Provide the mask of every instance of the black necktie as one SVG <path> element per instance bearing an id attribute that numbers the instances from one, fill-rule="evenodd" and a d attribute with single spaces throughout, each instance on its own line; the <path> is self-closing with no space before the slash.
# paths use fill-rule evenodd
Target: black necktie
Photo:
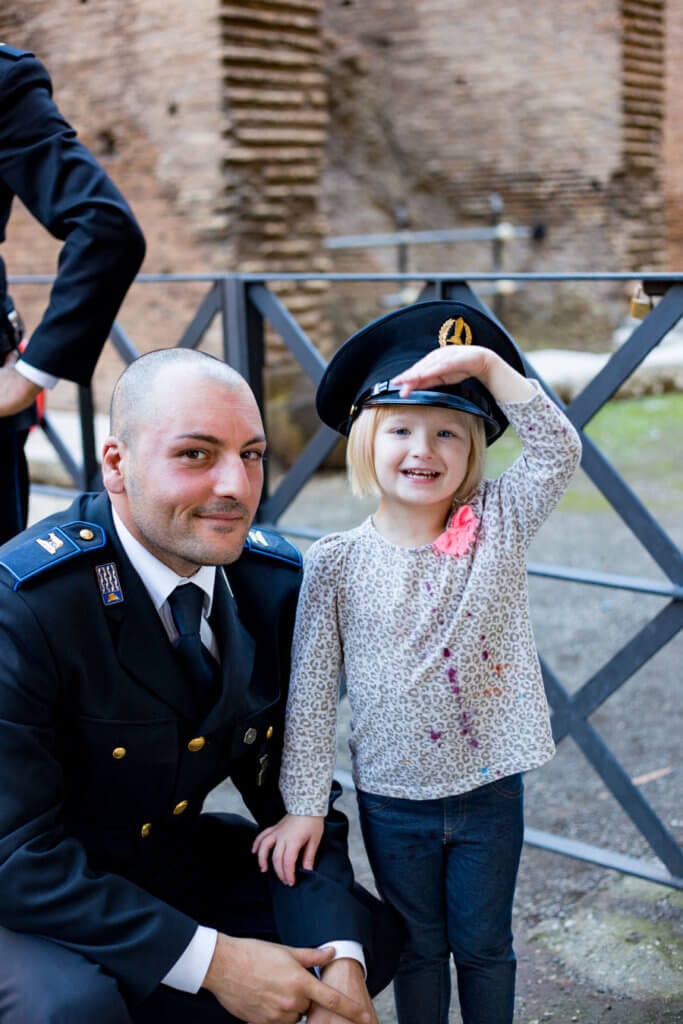
<path id="1" fill-rule="evenodd" d="M 177 586 L 167 600 L 179 635 L 173 643 L 190 678 L 198 683 L 203 698 L 212 702 L 217 698 L 219 670 L 217 663 L 201 640 L 200 631 L 204 598 L 204 592 L 195 584 L 190 583 Z"/>

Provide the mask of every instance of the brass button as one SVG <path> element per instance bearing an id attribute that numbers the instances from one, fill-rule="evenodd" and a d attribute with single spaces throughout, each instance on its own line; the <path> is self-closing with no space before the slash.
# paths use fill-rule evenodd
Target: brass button
<path id="1" fill-rule="evenodd" d="M 173 809 L 173 815 L 181 815 L 187 808 L 189 804 L 188 800 L 183 800 L 178 802 Z"/>
<path id="2" fill-rule="evenodd" d="M 191 752 L 196 752 L 200 751 L 205 747 L 206 741 L 204 737 L 200 736 L 190 740 L 187 745 L 187 749 Z"/>
<path id="3" fill-rule="evenodd" d="M 82 540 L 87 541 L 93 540 L 95 535 L 91 529 L 84 528 L 79 531 L 79 536 Z"/>
<path id="4" fill-rule="evenodd" d="M 243 738 L 243 742 L 248 745 L 250 745 L 254 743 L 257 737 L 257 731 L 254 727 L 249 727 L 246 731 Z"/>
<path id="5" fill-rule="evenodd" d="M 119 760 L 125 758 L 127 752 L 126 748 L 121 746 L 122 747 L 115 747 L 112 751 L 112 758 Z"/>
<path id="6" fill-rule="evenodd" d="M 143 824 L 140 830 L 140 834 L 143 839 L 146 838 L 150 835 L 152 828 L 152 824 L 148 822 Z"/>
<path id="7" fill-rule="evenodd" d="M 274 730 L 273 726 L 268 726 L 266 733 L 266 739 L 269 740 L 273 737 Z"/>

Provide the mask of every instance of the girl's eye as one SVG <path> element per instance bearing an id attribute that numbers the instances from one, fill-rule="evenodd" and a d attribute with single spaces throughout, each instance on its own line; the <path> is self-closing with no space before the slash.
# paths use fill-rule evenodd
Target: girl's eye
<path id="1" fill-rule="evenodd" d="M 402 427 L 393 428 L 392 433 L 398 436 L 408 436 L 409 432 L 408 428 Z"/>

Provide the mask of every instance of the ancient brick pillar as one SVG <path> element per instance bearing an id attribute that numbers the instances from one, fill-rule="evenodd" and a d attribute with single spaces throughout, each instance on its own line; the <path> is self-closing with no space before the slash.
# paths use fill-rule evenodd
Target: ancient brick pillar
<path id="1" fill-rule="evenodd" d="M 315 273 L 329 269 L 322 246 L 325 227 L 320 211 L 320 179 L 326 151 L 328 117 L 320 22 L 321 0 L 245 0 L 221 0 L 220 11 L 224 127 L 223 192 L 220 202 L 235 264 L 240 270 Z M 271 332 L 267 337 L 269 433 L 280 452 L 288 458 L 300 447 L 313 424 L 311 401 L 312 389 Z M 319 281 L 277 284 L 272 286 L 302 326 L 322 349 L 329 348 L 329 335 L 322 309 L 325 286 Z"/>
<path id="2" fill-rule="evenodd" d="M 622 53 L 623 167 L 626 201 L 623 206 L 626 233 L 623 269 L 663 270 L 665 240 L 664 219 L 662 130 L 665 104 L 665 0 L 622 0 Z"/>

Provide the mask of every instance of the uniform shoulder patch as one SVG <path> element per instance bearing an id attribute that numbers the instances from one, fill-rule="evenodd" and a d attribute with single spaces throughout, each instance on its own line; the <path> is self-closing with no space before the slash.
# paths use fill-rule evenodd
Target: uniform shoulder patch
<path id="1" fill-rule="evenodd" d="M 99 525 L 83 521 L 75 521 L 52 526 L 47 526 L 43 532 L 36 532 L 4 553 L 0 559 L 0 565 L 7 569 L 14 579 L 13 589 L 17 590 L 28 581 L 43 574 L 52 568 L 87 552 L 101 548 L 107 543 L 106 533 Z"/>
<path id="2" fill-rule="evenodd" d="M 0 41 L 0 56 L 4 56 L 13 59 L 18 59 L 27 56 L 33 56 L 32 52 L 16 48 Z"/>
<path id="3" fill-rule="evenodd" d="M 264 529 L 256 526 L 249 531 L 245 543 L 245 550 L 297 566 L 302 566 L 302 557 L 297 548 L 286 540 L 279 534 L 273 531 Z"/>

